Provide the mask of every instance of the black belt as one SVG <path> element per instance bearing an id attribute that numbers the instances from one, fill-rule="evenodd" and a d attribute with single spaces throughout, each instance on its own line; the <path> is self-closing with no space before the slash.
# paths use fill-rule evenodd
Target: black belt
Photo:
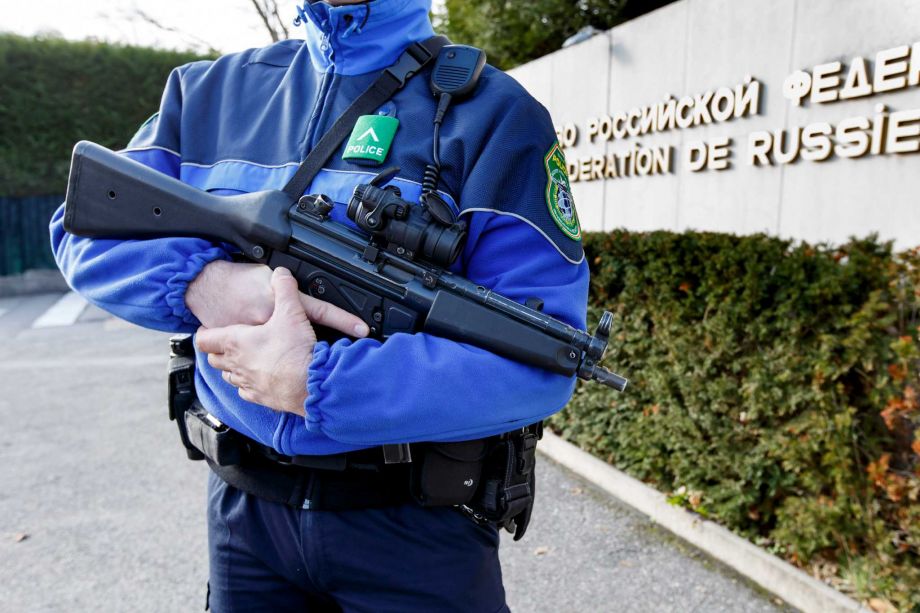
<path id="1" fill-rule="evenodd" d="M 387 464 L 381 447 L 331 455 L 286 456 L 230 428 L 212 416 L 195 398 L 175 412 L 185 446 L 194 453 L 189 458 L 206 460 L 213 471 L 229 485 L 263 499 L 300 508 L 332 510 L 346 510 L 399 505 L 411 501 L 409 464 Z"/>
<path id="2" fill-rule="evenodd" d="M 248 439 L 238 463 L 222 466 L 206 458 L 211 469 L 225 482 L 240 490 L 269 501 L 305 509 L 338 511 L 401 505 L 411 501 L 409 486 L 408 465 L 385 465 L 380 447 L 331 457 L 337 466 L 342 459 L 346 465 L 341 469 L 328 469 L 304 466 L 303 463 L 315 461 L 321 465 L 325 456 L 282 456 L 273 450 Z"/>
<path id="3" fill-rule="evenodd" d="M 302 509 L 340 511 L 397 506 L 412 502 L 425 506 L 456 506 L 466 511 L 478 521 L 501 525 L 513 531 L 517 541 L 525 532 L 533 506 L 535 446 L 542 432 L 540 423 L 494 437 L 460 442 L 416 444 L 414 451 L 420 452 L 412 463 L 387 463 L 384 451 L 380 447 L 327 456 L 286 456 L 231 429 L 211 415 L 195 400 L 188 402 L 180 395 L 171 394 L 170 407 L 183 409 L 173 413 L 181 425 L 180 434 L 191 459 L 206 459 L 212 470 L 229 485 L 262 499 Z M 171 391 L 173 375 L 179 370 L 171 370 Z"/>

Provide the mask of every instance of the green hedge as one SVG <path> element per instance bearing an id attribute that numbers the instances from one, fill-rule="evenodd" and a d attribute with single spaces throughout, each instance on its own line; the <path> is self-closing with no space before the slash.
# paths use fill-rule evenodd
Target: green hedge
<path id="1" fill-rule="evenodd" d="M 631 378 L 631 387 L 622 395 L 596 385 L 580 385 L 571 404 L 550 422 L 564 437 L 671 495 L 673 501 L 712 517 L 796 563 L 807 565 L 861 597 L 887 599 L 906 611 L 920 606 L 920 442 L 916 437 L 918 423 L 920 251 L 892 255 L 891 246 L 869 238 L 839 247 L 800 245 L 763 235 L 743 237 L 710 233 L 617 233 L 586 236 L 585 247 L 593 271 L 591 301 L 594 321 L 601 307 L 615 311 L 617 318 L 606 363 Z"/>
<path id="2" fill-rule="evenodd" d="M 5 34 L 0 36 L 0 196 L 27 196 L 64 193 L 72 146 L 80 139 L 89 139 L 113 148 L 122 148 L 143 121 L 158 109 L 161 93 L 172 67 L 200 58 L 192 54 L 91 42 L 72 42 L 59 39 L 28 38 Z"/>

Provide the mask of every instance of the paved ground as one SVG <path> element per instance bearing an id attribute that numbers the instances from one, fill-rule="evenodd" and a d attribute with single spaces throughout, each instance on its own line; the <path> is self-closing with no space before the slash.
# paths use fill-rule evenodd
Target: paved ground
<path id="1" fill-rule="evenodd" d="M 71 298 L 47 295 L 0 300 L 0 334 L 4 339 L 0 365 L 0 557 L 0 611 L 195 611 L 203 608 L 206 561 L 203 509 L 206 466 L 184 460 L 172 423 L 165 418 L 165 335 L 133 328 Z M 505 538 L 501 552 L 510 606 L 516 611 L 578 612 L 593 611 L 774 611 L 781 610 L 763 593 L 634 512 L 544 458 L 539 466 L 539 507 L 528 535 L 520 544 Z"/>

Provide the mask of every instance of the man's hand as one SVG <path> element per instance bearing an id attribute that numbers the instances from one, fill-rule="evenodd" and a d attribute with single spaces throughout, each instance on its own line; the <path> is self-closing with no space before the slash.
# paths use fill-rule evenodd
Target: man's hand
<path id="1" fill-rule="evenodd" d="M 272 315 L 275 304 L 271 283 L 272 275 L 271 269 L 262 264 L 229 262 L 218 260 L 208 264 L 188 286 L 185 297 L 186 305 L 206 328 L 217 328 L 240 324 L 255 326 L 266 323 Z M 368 327 L 357 317 L 333 305 L 298 292 L 299 300 L 309 320 L 314 323 L 330 327 L 351 336 L 363 337 L 368 334 Z"/>
<path id="2" fill-rule="evenodd" d="M 196 336 L 196 343 L 199 349 L 208 353 L 208 363 L 220 370 L 225 381 L 238 388 L 241 399 L 279 410 L 304 416 L 304 406 L 307 396 L 306 385 L 308 370 L 316 340 L 316 335 L 302 304 L 296 281 L 287 269 L 277 268 L 270 276 L 270 287 L 274 293 L 271 317 L 262 325 L 235 325 L 212 329 L 200 328 Z"/>

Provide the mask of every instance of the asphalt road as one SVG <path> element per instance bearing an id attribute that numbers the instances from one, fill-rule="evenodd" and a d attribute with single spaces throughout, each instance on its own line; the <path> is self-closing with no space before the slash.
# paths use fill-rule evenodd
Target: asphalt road
<path id="1" fill-rule="evenodd" d="M 165 416 L 166 335 L 129 326 L 91 307 L 84 308 L 55 294 L 0 300 L 0 331 L 4 347 L 0 363 L 0 611 L 119 611 L 148 612 L 197 611 L 203 609 L 207 568 L 204 517 L 206 465 L 185 460 L 173 425 Z M 514 611 L 557 612 L 615 611 L 688 612 L 784 610 L 772 598 L 622 504 L 542 457 L 539 464 L 538 507 L 531 529 L 521 543 L 504 538 L 501 553 L 509 604 Z"/>

